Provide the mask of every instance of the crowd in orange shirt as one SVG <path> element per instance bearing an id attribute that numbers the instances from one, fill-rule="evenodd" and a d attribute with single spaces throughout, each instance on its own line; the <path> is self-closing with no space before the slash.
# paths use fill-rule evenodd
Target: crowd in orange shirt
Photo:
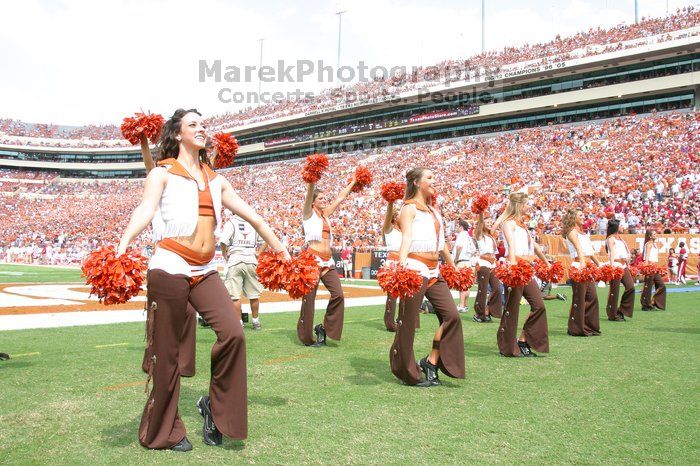
<path id="1" fill-rule="evenodd" d="M 530 226 L 540 233 L 559 233 L 562 214 L 570 206 L 582 207 L 587 215 L 587 228 L 596 233 L 612 215 L 621 219 L 623 231 L 643 232 L 646 227 L 681 232 L 699 232 L 700 216 L 700 113 L 672 113 L 618 118 L 599 122 L 536 128 L 497 134 L 331 155 L 330 168 L 318 184 L 327 203 L 343 188 L 359 163 L 368 167 L 375 177 L 372 186 L 348 198 L 331 218 L 337 246 L 373 247 L 382 245 L 381 228 L 385 207 L 378 190 L 383 182 L 403 180 L 405 171 L 414 166 L 427 166 L 435 172 L 438 182 L 437 204 L 446 219 L 448 235 L 453 236 L 458 218 L 471 219 L 470 204 L 476 193 L 491 193 L 490 215 L 496 215 L 503 207 L 508 191 L 530 189 L 533 206 Z M 28 254 L 41 263 L 75 263 L 92 248 L 105 243 L 115 244 L 141 197 L 143 180 L 77 183 L 54 179 L 44 184 L 24 184 L 20 178 L 36 176 L 35 172 L 3 170 L 1 177 L 19 179 L 7 185 L 0 182 L 0 260 L 7 259 L 7 249 L 16 248 L 9 259 L 26 261 Z M 220 170 L 244 199 L 251 204 L 269 223 L 290 248 L 302 247 L 301 213 L 305 187 L 299 174 L 304 160 L 298 160 Z M 135 243 L 143 248 L 151 243 L 150 229 Z M 46 198 L 31 198 L 32 193 Z"/>

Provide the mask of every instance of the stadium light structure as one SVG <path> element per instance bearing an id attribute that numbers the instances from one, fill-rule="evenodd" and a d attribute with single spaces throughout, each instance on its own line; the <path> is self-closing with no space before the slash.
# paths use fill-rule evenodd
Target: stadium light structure
<path id="1" fill-rule="evenodd" d="M 485 51 L 485 0 L 482 0 L 481 5 L 481 27 L 482 25 L 481 49 L 482 55 Z"/>
<path id="2" fill-rule="evenodd" d="M 634 8 L 635 20 L 635 24 L 638 24 L 638 0 L 634 0 Z"/>
<path id="3" fill-rule="evenodd" d="M 260 69 L 262 68 L 263 52 L 263 43 L 265 39 L 266 38 L 260 38 L 258 40 L 260 44 L 260 50 L 258 74 L 258 99 L 260 99 L 261 91 L 261 86 L 262 82 L 260 74 Z"/>
<path id="4" fill-rule="evenodd" d="M 338 76 L 338 71 L 340 67 L 341 41 L 342 19 L 342 15 L 348 11 L 346 10 L 342 10 L 335 13 L 338 17 L 339 21 L 338 26 L 338 39 L 337 56 L 336 77 L 336 81 L 340 80 Z"/>

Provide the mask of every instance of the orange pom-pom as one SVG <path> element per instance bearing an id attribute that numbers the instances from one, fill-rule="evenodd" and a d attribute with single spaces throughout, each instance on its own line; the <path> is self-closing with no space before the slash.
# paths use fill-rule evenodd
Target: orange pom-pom
<path id="1" fill-rule="evenodd" d="M 391 264 L 385 265 L 379 269 L 377 276 L 378 282 L 380 286 L 386 293 L 395 298 L 401 297 L 406 298 L 411 297 L 417 293 L 421 288 L 423 283 L 423 277 L 416 271 L 399 264 L 392 262 Z"/>
<path id="2" fill-rule="evenodd" d="M 474 284 L 475 278 L 474 273 L 471 267 L 467 267 L 458 269 L 451 265 L 443 264 L 439 266 L 440 274 L 447 284 L 449 288 L 459 291 L 468 291 L 470 287 Z"/>
<path id="3" fill-rule="evenodd" d="M 534 265 L 535 273 L 537 277 L 546 282 L 557 283 L 563 278 L 565 270 L 563 265 L 557 261 L 551 262 L 548 267 L 546 262 L 540 259 L 536 259 Z"/>
<path id="4" fill-rule="evenodd" d="M 494 273 L 499 280 L 505 285 L 509 287 L 515 287 L 526 286 L 531 281 L 535 271 L 533 267 L 529 262 L 519 259 L 516 264 L 507 264 L 502 262 L 494 268 Z"/>
<path id="5" fill-rule="evenodd" d="M 623 278 L 625 273 L 625 269 L 623 267 L 619 267 L 615 266 L 614 268 L 613 266 L 613 272 L 610 279 L 619 281 Z"/>
<path id="6" fill-rule="evenodd" d="M 296 257 L 287 263 L 285 275 L 285 288 L 292 299 L 297 299 L 302 297 L 314 289 L 319 281 L 320 271 L 318 264 L 314 255 L 307 250 L 305 250 Z M 334 270 L 328 273 L 336 273 Z"/>
<path id="7" fill-rule="evenodd" d="M 406 186 L 405 183 L 395 182 L 390 182 L 382 185 L 380 189 L 381 195 L 384 200 L 389 203 L 394 202 L 403 198 L 405 194 L 405 190 Z"/>
<path id="8" fill-rule="evenodd" d="M 473 213 L 478 215 L 482 213 L 488 208 L 489 202 L 489 195 L 480 195 L 472 202 L 471 209 Z"/>
<path id="9" fill-rule="evenodd" d="M 662 276 L 666 276 L 666 269 L 658 264 L 649 262 L 645 262 L 640 264 L 638 268 L 640 273 L 646 277 L 654 276 L 654 275 L 658 274 Z"/>
<path id="10" fill-rule="evenodd" d="M 569 275 L 572 281 L 578 283 L 583 283 L 591 281 L 597 281 L 599 274 L 599 269 L 594 263 L 588 262 L 582 269 L 576 268 L 578 267 L 571 266 L 569 270 Z"/>
<path id="11" fill-rule="evenodd" d="M 316 183 L 322 177 L 323 173 L 329 167 L 329 162 L 326 154 L 312 154 L 314 155 L 307 156 L 305 164 L 302 170 L 302 177 L 305 183 Z"/>
<path id="12" fill-rule="evenodd" d="M 121 128 L 122 135 L 132 144 L 135 145 L 139 143 L 142 135 L 144 135 L 154 144 L 160 137 L 163 125 L 165 121 L 163 117 L 158 114 L 142 113 L 137 113 L 132 117 L 128 117 L 124 118 Z"/>
<path id="13" fill-rule="evenodd" d="M 268 289 L 272 291 L 279 291 L 285 289 L 286 280 L 287 262 L 284 258 L 282 253 L 267 250 L 260 254 L 256 271 L 259 281 Z"/>
<path id="14" fill-rule="evenodd" d="M 373 177 L 370 171 L 366 167 L 362 166 L 358 166 L 355 172 L 355 183 L 352 189 L 352 192 L 358 192 L 371 184 Z"/>
<path id="15" fill-rule="evenodd" d="M 212 139 L 213 145 L 216 150 L 215 168 L 219 169 L 226 168 L 231 166 L 238 151 L 239 146 L 235 137 L 229 133 L 220 132 L 213 135 Z"/>
<path id="16" fill-rule="evenodd" d="M 81 266 L 82 274 L 86 279 L 86 284 L 91 286 L 90 295 L 96 295 L 101 303 L 108 305 L 125 303 L 133 297 L 138 295 L 146 276 L 147 259 L 137 251 L 130 249 L 117 258 L 114 246 L 104 246 L 92 252 L 85 257 Z"/>
<path id="17" fill-rule="evenodd" d="M 640 273 L 638 267 L 632 266 L 630 264 L 629 269 L 630 273 L 633 279 L 637 277 Z"/>
<path id="18" fill-rule="evenodd" d="M 608 283 L 616 279 L 622 279 L 621 275 L 624 274 L 624 269 L 610 265 L 611 264 L 605 264 L 600 266 L 598 270 L 597 281 L 602 281 Z M 622 273 L 619 278 L 615 278 L 618 276 L 618 271 L 621 271 Z"/>

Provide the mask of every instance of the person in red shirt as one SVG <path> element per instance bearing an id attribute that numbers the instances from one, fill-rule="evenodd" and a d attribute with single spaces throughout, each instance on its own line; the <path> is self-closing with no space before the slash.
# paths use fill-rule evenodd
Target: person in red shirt
<path id="1" fill-rule="evenodd" d="M 683 284 L 686 284 L 686 268 L 688 256 L 688 251 L 685 247 L 685 242 L 679 242 L 678 261 L 678 281 Z"/>

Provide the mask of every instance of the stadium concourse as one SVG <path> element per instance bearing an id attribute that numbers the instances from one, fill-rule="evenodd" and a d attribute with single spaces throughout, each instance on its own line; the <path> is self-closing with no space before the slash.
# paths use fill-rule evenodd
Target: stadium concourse
<path id="1" fill-rule="evenodd" d="M 496 201 L 490 207 L 492 216 L 503 208 L 507 192 L 528 188 L 532 192 L 535 207 L 530 226 L 540 234 L 559 233 L 563 210 L 574 204 L 585 209 L 589 231 L 596 233 L 605 228 L 603 223 L 613 216 L 621 220 L 622 232 L 643 233 L 647 228 L 676 233 L 698 233 L 700 226 L 700 139 L 700 115 L 696 112 L 674 112 L 659 114 L 640 115 L 574 125 L 562 125 L 342 154 L 331 158 L 330 175 L 323 178 L 320 185 L 329 201 L 360 162 L 374 172 L 375 184 L 360 195 L 354 195 L 340 208 L 334 227 L 339 243 L 361 249 L 383 245 L 380 230 L 384 206 L 378 193 L 381 182 L 402 180 L 407 166 L 425 165 L 435 170 L 439 185 L 438 205 L 446 217 L 448 235 L 454 237 L 458 218 L 470 219 L 469 200 L 477 193 L 491 193 Z M 143 180 L 122 180 L 73 182 L 43 173 L 2 169 L 0 185 L 0 261 L 17 263 L 78 264 L 85 253 L 102 244 L 114 244 L 141 196 Z M 305 187 L 298 174 L 303 160 L 297 160 L 222 170 L 243 198 L 260 212 L 286 244 L 297 250 L 303 245 L 300 214 Z M 143 234 L 136 245 L 144 248 L 152 242 L 148 232 Z"/>
<path id="2" fill-rule="evenodd" d="M 229 113 L 208 117 L 205 122 L 211 130 L 230 130 L 239 126 L 312 111 L 323 111 L 347 102 L 367 101 L 384 96 L 395 96 L 407 91 L 428 89 L 440 82 L 456 81 L 465 77 L 470 70 L 478 70 L 476 76 L 481 72 L 496 73 L 506 70 L 516 71 L 551 63 L 555 63 L 637 47 L 638 41 L 653 36 L 659 36 L 655 41 L 662 42 L 671 38 L 663 34 L 688 29 L 688 35 L 699 35 L 700 11 L 693 6 L 687 6 L 664 18 L 642 18 L 638 24 L 623 24 L 609 29 L 595 28 L 567 37 L 558 36 L 549 42 L 512 47 L 459 59 L 448 59 L 431 66 L 419 67 L 413 73 L 326 90 L 311 99 L 287 100 L 278 103 L 248 108 L 237 113 Z M 118 125 L 89 125 L 82 127 L 63 127 L 55 124 L 37 123 L 27 123 L 9 118 L 0 118 L 0 143 L 4 144 L 46 147 L 129 147 L 129 143 L 123 140 Z"/>

